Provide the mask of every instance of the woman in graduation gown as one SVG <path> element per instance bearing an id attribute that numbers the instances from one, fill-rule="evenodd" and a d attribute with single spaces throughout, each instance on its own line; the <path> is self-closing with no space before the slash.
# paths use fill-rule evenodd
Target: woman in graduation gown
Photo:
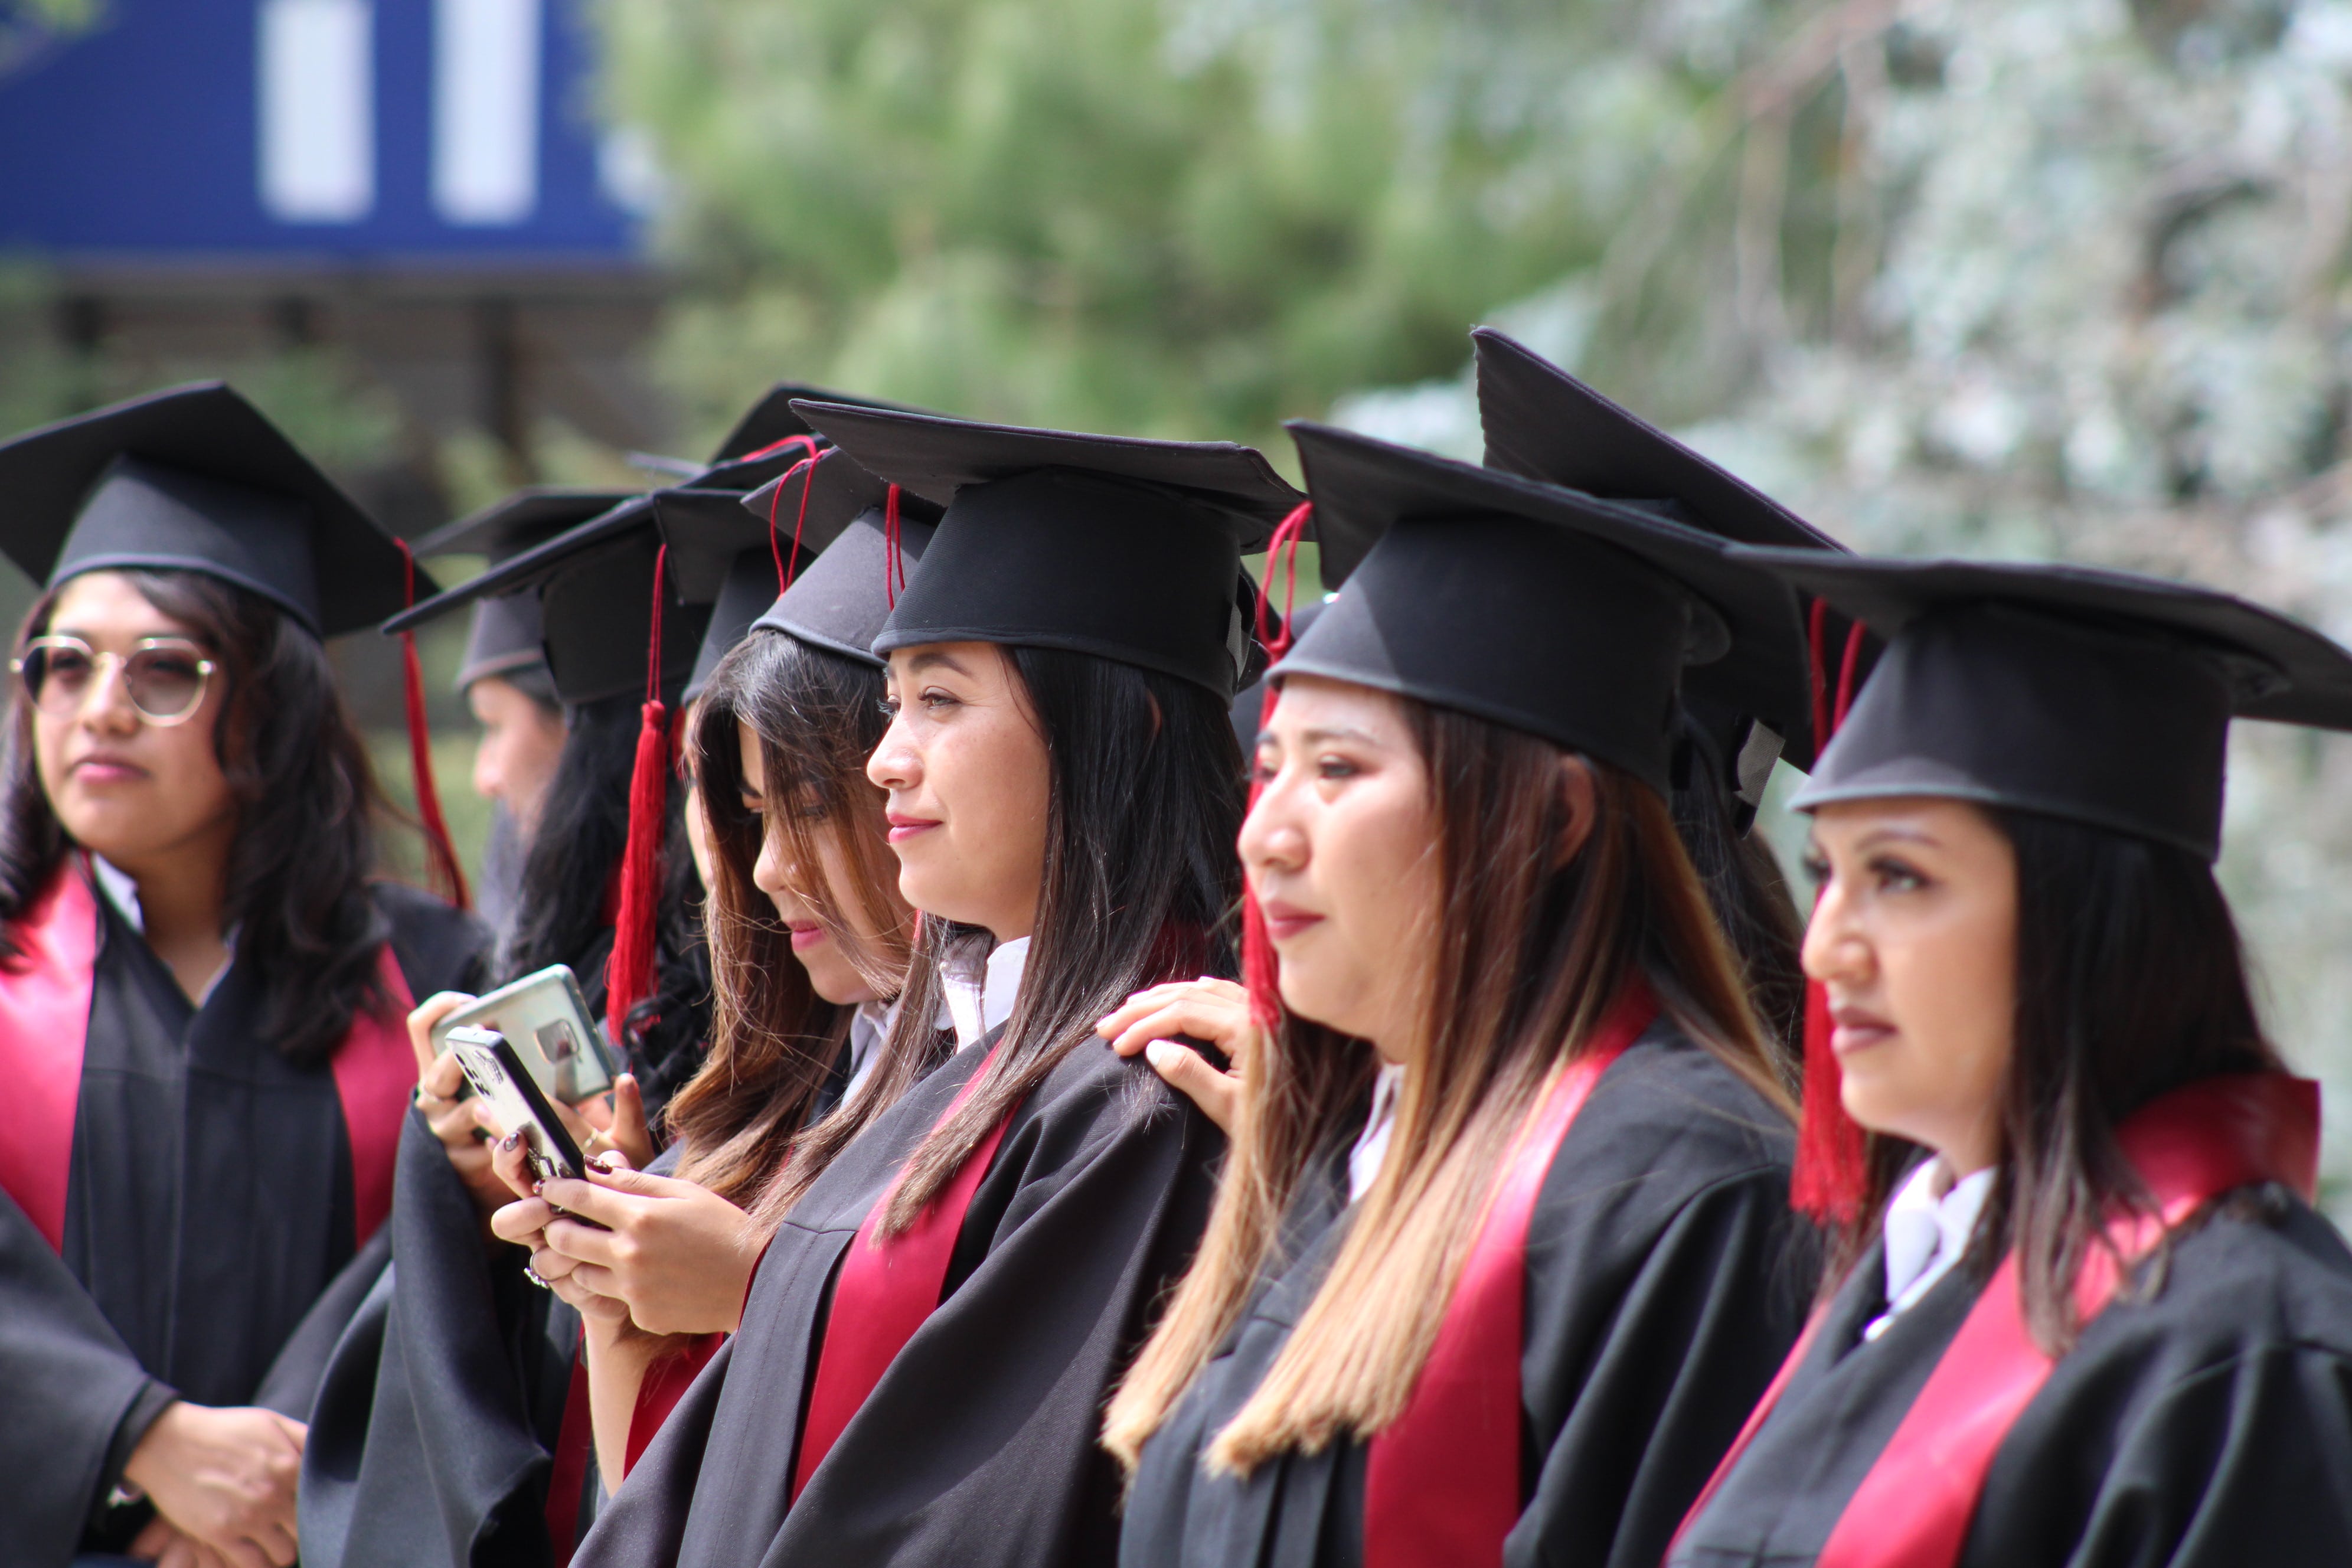
<path id="1" fill-rule="evenodd" d="M 1298 500 L 1255 452 L 1223 444 L 1166 443 L 987 426 L 910 415 L 803 405 L 812 424 L 870 472 L 946 506 L 931 544 L 878 638 L 895 715 L 866 771 L 885 791 L 903 894 L 925 917 L 896 1028 L 843 1117 L 874 1113 L 785 1214 L 753 1279 L 740 1329 L 677 1405 L 583 1548 L 583 1563 L 1044 1564 L 1108 1562 L 1115 1551 L 1117 1476 L 1092 1439 L 1101 1404 L 1199 1235 L 1220 1139 L 1189 1104 L 1091 1039 L 1093 1021 L 1141 983 L 1231 966 L 1213 931 L 1235 889 L 1230 845 L 1241 814 L 1241 765 L 1224 706 L 1251 673 L 1239 561 Z M 951 1054 L 910 1049 L 943 1000 L 955 1026 Z"/>
<path id="2" fill-rule="evenodd" d="M 1105 1032 L 1206 1035 L 1244 1058 L 1234 1148 L 1202 1252 L 1108 1415 L 1106 1444 L 1131 1470 L 1123 1564 L 1653 1563 L 1792 1338 L 1810 1282 L 1787 1211 L 1791 1118 L 1752 1007 L 1668 809 L 1676 689 L 1686 661 L 1802 659 L 1791 603 L 1768 576 L 1727 563 L 1721 542 L 1624 506 L 1320 426 L 1296 426 L 1325 568 L 1345 585 L 1274 671 L 1279 684 L 1258 750 L 1260 791 L 1239 841 L 1254 901 L 1279 962 L 1280 1023 L 1260 1037 L 1231 987 L 1180 986 L 1139 997 Z"/>
<path id="3" fill-rule="evenodd" d="M 415 994 L 476 980 L 482 934 L 468 918 L 425 895 L 374 881 L 381 801 L 360 736 L 341 703 L 321 638 L 367 626 L 400 606 L 399 548 L 240 397 L 215 384 L 156 395 L 0 446 L 0 485 L 11 498 L 0 546 L 45 588 L 16 643 L 18 683 L 0 814 L 0 1373 L 11 1417 L 0 1430 L 0 1561 L 37 1568 L 106 1551 L 190 1563 L 288 1563 L 296 1552 L 295 1476 L 313 1391 L 329 1348 L 380 1265 L 394 1146 L 414 1071 L 399 1020 Z"/>
<path id="4" fill-rule="evenodd" d="M 1890 647 L 1796 805 L 1813 813 L 1812 854 L 1822 888 L 1804 947 L 1808 973 L 1827 990 L 1843 1113 L 1807 1134 L 1843 1150 L 1849 1226 L 1838 1282 L 1671 1553 L 1676 1568 L 1807 1564 L 2066 1568 L 2293 1568 L 2352 1560 L 2352 1253 L 2310 1205 L 2318 1137 L 2316 1086 L 2285 1075 L 2262 1032 L 2231 915 L 2214 879 L 2231 715 L 2352 729 L 2352 656 L 2302 626 L 2229 597 L 2168 583 L 2058 566 L 1798 558 L 1774 552 L 1775 570 L 1894 636 Z"/>
<path id="5" fill-rule="evenodd" d="M 468 995 L 432 995 L 408 1019 L 418 1104 L 403 1134 L 391 1268 L 335 1352 L 316 1412 L 301 1499 L 307 1562 L 314 1568 L 423 1563 L 484 1563 L 567 1554 L 593 1513 L 597 1493 L 577 1313 L 531 1284 L 524 1253 L 488 1233 L 488 1217 L 514 1195 L 498 1175 L 453 1057 L 431 1055 L 428 1029 Z M 649 679 L 665 710 L 678 700 L 708 645 L 713 616 L 708 586 L 699 604 L 667 602 L 656 633 L 654 565 L 663 551 L 657 493 L 603 511 L 509 555 L 472 583 L 415 607 L 417 620 L 507 588 L 533 596 L 554 687 L 574 720 L 526 876 L 519 932 L 564 931 L 585 992 L 630 1049 L 609 1110 L 601 1094 L 580 1110 L 649 1160 L 646 1102 L 656 1118 L 677 1056 L 698 1065 L 707 1016 L 698 889 L 675 798 L 653 795 L 632 822 L 634 742 L 612 718 L 625 710 L 633 732 Z M 615 886 L 631 834 L 642 837 L 654 895 L 625 910 Z M 651 961 L 634 980 L 617 981 L 607 959 L 626 923 Z M 507 978 L 561 958 L 509 949 Z M 672 574 L 660 588 L 667 601 L 681 585 Z M 544 906 L 569 900 L 560 918 Z"/>
<path id="6" fill-rule="evenodd" d="M 764 490 L 667 531 L 675 551 L 689 529 L 740 554 L 714 620 L 750 626 L 699 689 L 688 744 L 707 827 L 715 1028 L 709 1060 L 669 1106 L 671 1149 L 651 1172 L 598 1172 L 589 1183 L 559 1181 L 492 1216 L 496 1234 L 532 1249 L 532 1268 L 583 1316 L 600 1475 L 615 1488 L 685 1388 L 738 1322 L 753 1267 L 782 1215 L 859 1126 L 856 1117 L 835 1118 L 814 1139 L 801 1134 L 856 1091 L 874 1065 L 907 977 L 914 918 L 898 892 L 881 795 L 863 770 L 885 727 L 882 663 L 869 649 L 889 612 L 892 587 L 919 563 L 938 509 L 894 493 L 835 451 Z M 530 1190 L 516 1150 L 500 1155 L 519 1190 Z M 771 528 L 793 559 L 772 566 Z M 777 571 L 792 579 L 777 596 Z"/>

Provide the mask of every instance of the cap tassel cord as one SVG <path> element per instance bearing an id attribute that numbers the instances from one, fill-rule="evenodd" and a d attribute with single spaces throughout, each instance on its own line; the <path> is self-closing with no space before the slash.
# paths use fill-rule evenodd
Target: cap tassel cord
<path id="1" fill-rule="evenodd" d="M 457 909 L 470 910 L 469 891 L 443 815 L 433 767 L 422 670 L 413 630 L 400 633 L 403 652 L 404 711 L 411 752 L 413 784 L 418 815 L 425 832 L 426 854 L 432 872 Z M 405 606 L 414 608 L 415 567 L 413 554 L 405 540 L 396 540 L 404 561 Z"/>
<path id="2" fill-rule="evenodd" d="M 1260 643 L 1267 649 L 1270 664 L 1286 654 L 1292 643 L 1291 616 L 1297 584 L 1296 554 L 1312 514 L 1312 501 L 1301 503 L 1284 518 L 1269 541 L 1265 571 L 1255 605 L 1255 629 Z M 1245 873 L 1243 900 L 1243 969 L 1253 1020 L 1264 1030 L 1277 1027 L 1283 1016 L 1278 986 L 1278 958 L 1273 949 L 1261 908 Z M 1269 611 L 1277 561 L 1286 574 L 1284 609 L 1279 628 L 1269 625 Z M 1261 726 L 1273 716 L 1280 693 L 1268 688 L 1263 706 Z M 1248 805 L 1254 809 L 1264 787 L 1253 766 Z"/>
<path id="3" fill-rule="evenodd" d="M 810 493 L 817 455 L 812 443 L 810 455 L 803 458 L 783 475 L 772 492 L 771 515 L 769 521 L 772 554 L 775 562 L 780 595 L 790 587 L 795 577 Z M 782 553 L 778 523 L 778 510 L 782 490 L 795 474 L 804 475 L 793 537 L 789 565 Z M 795 437 L 787 440 L 806 442 L 808 438 Z"/>
<path id="4" fill-rule="evenodd" d="M 630 786 L 628 828 L 620 875 L 620 889 L 613 947 L 606 974 L 607 1029 L 615 1047 L 626 1048 L 625 1019 L 637 1002 L 651 992 L 654 974 L 660 845 L 666 813 L 670 744 L 667 710 L 661 699 L 663 598 L 667 545 L 657 552 L 654 574 L 646 690 Z"/>
<path id="5" fill-rule="evenodd" d="M 1863 1129 L 1845 1112 L 1842 1099 L 1842 1071 L 1831 1043 L 1832 1026 L 1825 987 L 1809 978 L 1805 993 L 1803 1080 L 1800 1132 L 1790 1186 L 1791 1205 L 1816 1219 L 1846 1226 L 1857 1219 L 1867 1179 L 1865 1140 Z M 1864 630 L 1859 621 L 1849 626 L 1832 700 L 1826 672 L 1826 603 L 1816 598 L 1810 609 L 1808 637 L 1817 759 L 1851 706 Z"/>
<path id="6" fill-rule="evenodd" d="M 811 459 L 819 455 L 820 447 L 817 439 L 813 436 L 804 433 L 789 436 L 729 461 L 733 462 L 751 462 L 765 458 L 793 446 L 800 446 Z"/>
<path id="7" fill-rule="evenodd" d="M 887 486 L 885 506 L 885 577 L 886 601 L 888 608 L 895 610 L 897 594 L 906 586 L 906 576 L 900 552 L 900 486 L 893 483 Z"/>

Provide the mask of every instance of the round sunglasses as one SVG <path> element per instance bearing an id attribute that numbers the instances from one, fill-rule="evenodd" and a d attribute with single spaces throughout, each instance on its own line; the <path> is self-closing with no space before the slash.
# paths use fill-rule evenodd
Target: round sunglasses
<path id="1" fill-rule="evenodd" d="M 196 644 L 181 638 L 159 637 L 141 640 L 127 655 L 96 651 L 78 637 L 52 635 L 32 638 L 10 665 L 29 699 L 37 710 L 53 717 L 68 717 L 79 712 L 92 689 L 105 681 L 110 669 L 119 666 L 131 703 L 148 723 L 166 727 L 184 721 L 197 711 L 216 666 Z"/>

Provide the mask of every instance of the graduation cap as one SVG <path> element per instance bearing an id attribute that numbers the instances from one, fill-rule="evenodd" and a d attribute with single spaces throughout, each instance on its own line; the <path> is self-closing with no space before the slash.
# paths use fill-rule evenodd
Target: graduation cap
<path id="1" fill-rule="evenodd" d="M 824 443 L 792 405 L 795 400 L 914 412 L 906 405 L 842 393 L 801 383 L 779 382 L 772 385 L 735 425 L 719 445 L 708 465 L 653 457 L 632 459 L 673 479 L 677 487 L 746 492 L 772 481 L 803 458 L 814 456 Z"/>
<path id="2" fill-rule="evenodd" d="M 575 706 L 646 689 L 654 622 L 656 565 L 664 546 L 656 510 L 663 490 L 633 496 L 557 535 L 498 563 L 471 579 L 394 617 L 383 629 L 394 634 L 488 598 L 536 593 L 543 651 L 559 700 Z M 709 600 L 686 595 L 665 561 L 661 586 L 659 691 L 666 700 L 676 700 L 688 679 L 709 615 Z M 740 498 L 732 492 L 715 492 L 713 498 L 733 506 Z"/>
<path id="3" fill-rule="evenodd" d="M 1273 673 L 1323 676 L 1373 687 L 1503 723 L 1620 767 L 1665 795 L 1670 778 L 1675 697 L 1685 668 L 1729 658 L 1762 665 L 1801 645 L 1793 598 L 1772 576 L 1730 560 L 1724 541 L 1626 505 L 1322 425 L 1291 422 L 1313 500 L 1325 581 L 1340 590 Z"/>
<path id="4" fill-rule="evenodd" d="M 765 532 L 771 551 L 786 551 L 784 569 L 764 584 L 786 584 L 747 618 L 742 635 L 756 627 L 784 632 L 814 646 L 875 666 L 883 662 L 871 649 L 932 538 L 940 508 L 881 480 L 836 448 L 813 466 L 804 493 L 786 501 L 782 492 L 803 488 L 790 478 L 743 499 L 742 508 Z M 786 515 L 794 519 L 790 531 L 781 525 Z"/>
<path id="5" fill-rule="evenodd" d="M 1794 805 L 1804 810 L 1848 800 L 1929 795 L 2045 815 L 2176 846 L 2211 862 L 2220 852 L 2228 724 L 2234 716 L 2352 731 L 2352 653 L 2299 623 L 2225 594 L 2136 574 L 2061 564 L 1821 557 L 1803 552 L 1741 550 L 1738 555 L 1835 605 L 1890 639 L 1889 647 Z"/>
<path id="6" fill-rule="evenodd" d="M 373 521 L 244 397 L 222 383 L 207 381 L 150 395 L 34 430 L 0 444 L 0 496 L 6 497 L 0 547 L 33 580 L 49 589 L 83 572 L 107 569 L 185 571 L 206 574 L 263 596 L 315 635 L 329 638 L 372 626 L 404 608 L 406 567 L 400 542 Z"/>
<path id="7" fill-rule="evenodd" d="M 1742 544 L 1846 552 L 1844 547 L 1766 495 L 1501 332 L 1485 326 L 1473 331 L 1476 383 L 1487 466 L 1649 510 L 1675 521 Z M 1819 749 L 1815 695 L 1822 657 L 1817 647 L 1810 663 L 1802 644 L 1786 650 L 1758 649 L 1761 666 L 1738 657 L 1691 673 L 1684 701 L 1727 763 L 1735 764 L 1751 738 L 1748 721 L 1759 721 L 1782 740 L 1781 753 L 1796 767 L 1810 769 Z M 1818 643 L 1842 648 L 1853 629 L 1843 615 L 1823 617 Z M 1754 785 L 1741 784 L 1742 797 L 1756 805 Z M 1857 644 L 1857 659 L 1866 670 L 1866 650 Z"/>
<path id="8" fill-rule="evenodd" d="M 978 424 L 929 416 L 800 401 L 793 408 L 865 468 L 944 510 L 923 565 L 898 596 L 873 651 L 960 639 L 1071 649 L 1190 679 L 1228 700 L 1252 672 L 1241 555 L 1263 547 L 1276 526 L 1302 499 L 1255 450 L 1227 442 L 1185 443 Z"/>
<path id="9" fill-rule="evenodd" d="M 496 566 L 633 499 L 627 492 L 531 486 L 415 542 L 414 550 L 419 556 L 478 554 Z M 527 592 L 475 599 L 466 647 L 454 685 L 461 693 L 481 679 L 496 676 L 554 700 L 554 689 L 545 668 L 539 598 Z"/>

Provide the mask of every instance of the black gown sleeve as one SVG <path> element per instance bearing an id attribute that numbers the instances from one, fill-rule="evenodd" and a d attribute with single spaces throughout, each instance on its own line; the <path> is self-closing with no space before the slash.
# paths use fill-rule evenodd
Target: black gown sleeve
<path id="1" fill-rule="evenodd" d="M 528 1564 L 552 1561 L 544 1516 L 548 1483 L 578 1341 L 577 1314 L 521 1278 L 520 1248 L 485 1247 L 473 1201 L 421 1114 L 412 1112 L 403 1130 L 390 1233 L 394 1262 L 332 1352 L 313 1411 L 300 1492 L 301 1549 L 306 1568 L 364 1568 L 417 1563 Z"/>
<path id="2" fill-rule="evenodd" d="M 756 1278 L 742 1330 L 687 1393 L 583 1547 L 578 1564 L 891 1564 L 898 1568 L 1040 1568 L 1110 1561 L 1116 1550 L 1117 1469 L 1096 1443 L 1102 1404 L 1142 1338 L 1150 1313 L 1198 1242 L 1222 1142 L 1208 1122 L 1143 1071 L 1088 1041 L 1018 1111 L 965 1217 L 942 1301 L 894 1361 L 796 1502 L 788 1497 L 807 1384 L 821 1343 L 833 1270 L 872 1203 L 977 1062 L 970 1051 L 941 1068 L 846 1150 L 787 1220 Z"/>
<path id="3" fill-rule="evenodd" d="M 0 1563 L 42 1568 L 68 1563 L 102 1495 L 145 1427 L 173 1394 L 143 1369 L 38 1230 L 7 1194 L 0 1192 L 0 1384 L 11 1418 L 0 1421 L 0 1474 L 7 1477 L 8 1501 L 0 1508 Z M 147 1413 L 117 1458 L 118 1436 L 135 1409 Z"/>

